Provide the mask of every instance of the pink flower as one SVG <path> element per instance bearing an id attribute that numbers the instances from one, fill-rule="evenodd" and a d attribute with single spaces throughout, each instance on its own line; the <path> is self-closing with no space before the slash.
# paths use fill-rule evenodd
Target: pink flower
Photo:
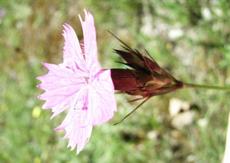
<path id="1" fill-rule="evenodd" d="M 44 66 L 48 69 L 48 73 L 45 75 L 37 78 L 42 82 L 37 86 L 45 91 L 39 98 L 45 101 L 43 108 L 46 109 L 52 109 L 53 114 L 52 117 L 54 117 L 63 111 L 67 111 L 67 114 L 64 120 L 56 130 L 65 130 L 65 136 L 69 141 L 68 147 L 72 149 L 77 148 L 77 154 L 83 149 L 90 137 L 93 126 L 101 124 L 111 119 L 116 109 L 116 104 L 114 94 L 114 88 L 110 73 L 110 70 L 102 69 L 97 58 L 97 53 L 96 34 L 93 16 L 85 10 L 85 20 L 84 22 L 79 15 L 81 23 L 84 37 L 83 44 L 81 45 L 72 27 L 66 23 L 64 26 L 63 34 L 65 41 L 63 59 L 63 63 L 58 65 L 45 63 Z"/>

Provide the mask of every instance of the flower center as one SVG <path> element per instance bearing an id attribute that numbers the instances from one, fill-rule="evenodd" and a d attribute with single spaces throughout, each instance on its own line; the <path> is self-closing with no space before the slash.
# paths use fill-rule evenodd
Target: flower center
<path id="1" fill-rule="evenodd" d="M 89 83 L 89 77 L 84 77 L 85 80 L 88 85 Z"/>

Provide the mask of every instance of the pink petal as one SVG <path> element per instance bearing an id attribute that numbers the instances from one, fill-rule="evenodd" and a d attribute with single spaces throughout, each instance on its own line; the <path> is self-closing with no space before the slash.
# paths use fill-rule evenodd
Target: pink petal
<path id="1" fill-rule="evenodd" d="M 67 68 L 62 65 L 58 65 L 50 64 L 45 63 L 44 66 L 49 70 L 47 74 L 43 76 L 38 77 L 38 79 L 42 82 L 38 85 L 41 89 L 45 90 L 45 92 L 39 96 L 39 98 L 46 101 L 43 106 L 44 109 L 48 109 L 51 108 L 53 113 L 53 117 L 57 115 L 66 109 L 68 109 L 71 105 L 71 103 L 73 99 L 76 94 L 86 83 L 83 75 L 86 75 L 83 73 L 79 73 L 74 72 Z"/>
<path id="2" fill-rule="evenodd" d="M 89 98 L 89 108 L 92 112 L 93 124 L 96 125 L 101 124 L 109 120 L 113 117 L 113 115 L 116 110 L 116 103 L 114 95 L 114 87 L 111 78 L 110 74 L 110 70 L 105 70 L 107 71 L 103 71 L 94 82 L 93 85 L 93 89 L 90 89 Z"/>
<path id="3" fill-rule="evenodd" d="M 84 147 L 90 137 L 92 129 L 92 116 L 91 112 L 87 109 L 83 109 L 84 105 L 85 105 L 85 101 L 88 95 L 87 94 L 87 89 L 83 90 L 76 96 L 76 100 L 74 103 L 73 107 L 68 111 L 67 115 L 64 120 L 59 127 L 56 128 L 56 130 L 65 130 L 65 138 L 69 140 L 69 142 L 68 146 L 70 146 L 72 150 L 73 149 L 76 147 L 77 147 L 77 153 L 79 153 Z"/>
<path id="4" fill-rule="evenodd" d="M 75 33 L 75 32 L 72 27 L 68 24 L 64 24 L 63 27 L 64 27 L 63 34 L 65 41 L 63 51 L 64 64 L 72 69 L 78 68 L 82 70 L 86 69 L 85 68 L 85 63 L 80 46 L 79 41 Z"/>
<path id="5" fill-rule="evenodd" d="M 86 74 L 80 71 L 73 72 L 67 68 L 60 65 L 48 64 L 47 63 L 43 65 L 49 70 L 47 74 L 36 78 L 42 82 L 39 85 L 40 88 L 46 90 L 51 90 L 51 92 L 54 88 L 55 90 L 60 89 L 60 91 L 68 89 L 68 87 L 70 87 L 69 89 L 75 87 L 81 87 L 86 82 L 85 79 Z"/>
<path id="6" fill-rule="evenodd" d="M 95 29 L 93 16 L 88 12 L 85 10 L 84 9 L 85 16 L 85 20 L 84 22 L 80 16 L 79 16 L 82 26 L 83 33 L 84 37 L 84 53 L 86 61 L 87 67 L 90 71 L 92 73 L 96 73 L 101 68 L 99 62 L 98 63 L 97 52 L 96 36 L 96 32 Z"/>

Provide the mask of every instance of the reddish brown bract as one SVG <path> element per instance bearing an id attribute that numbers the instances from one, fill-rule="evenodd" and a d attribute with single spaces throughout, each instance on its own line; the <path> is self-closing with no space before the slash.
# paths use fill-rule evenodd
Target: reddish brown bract
<path id="1" fill-rule="evenodd" d="M 139 95 L 144 98 L 167 93 L 178 89 L 183 87 L 183 83 L 177 80 L 171 75 L 157 64 L 155 60 L 149 55 L 147 51 L 144 55 L 137 50 L 131 49 L 130 47 L 120 40 L 122 42 L 124 50 L 116 50 L 114 51 L 126 62 L 122 63 L 130 67 L 130 69 L 111 69 L 111 74 L 114 86 L 116 90 L 132 95 Z"/>

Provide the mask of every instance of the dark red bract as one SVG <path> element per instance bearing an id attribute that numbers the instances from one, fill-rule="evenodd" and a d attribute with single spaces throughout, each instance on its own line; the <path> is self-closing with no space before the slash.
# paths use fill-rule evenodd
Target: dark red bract
<path id="1" fill-rule="evenodd" d="M 130 47 L 119 39 L 123 45 L 123 50 L 115 50 L 116 53 L 124 60 L 123 64 L 127 65 L 130 68 L 126 69 L 111 69 L 111 74 L 115 90 L 126 93 L 132 95 L 139 95 L 144 98 L 171 92 L 183 87 L 183 82 L 176 79 L 170 74 L 165 70 L 159 66 L 153 58 L 149 55 L 147 51 L 143 54 L 138 51 L 138 50 L 130 48 Z"/>

